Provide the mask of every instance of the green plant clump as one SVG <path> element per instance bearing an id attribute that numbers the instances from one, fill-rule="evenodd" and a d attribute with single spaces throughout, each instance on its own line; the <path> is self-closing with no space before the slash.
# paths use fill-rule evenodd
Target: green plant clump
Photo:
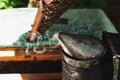
<path id="1" fill-rule="evenodd" d="M 15 8 L 20 7 L 27 7 L 28 1 L 29 0 L 0 0 L 0 9 Z"/>

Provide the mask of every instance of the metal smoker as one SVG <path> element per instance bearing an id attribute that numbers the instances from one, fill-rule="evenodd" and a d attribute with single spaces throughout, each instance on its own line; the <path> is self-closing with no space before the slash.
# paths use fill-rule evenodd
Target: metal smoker
<path id="1" fill-rule="evenodd" d="M 101 80 L 101 70 L 102 72 L 101 68 L 102 64 L 101 63 L 103 57 L 106 51 L 105 52 L 105 48 L 104 45 L 101 43 L 102 42 L 94 37 L 86 35 L 79 35 L 64 33 L 59 33 L 58 35 L 58 39 L 62 47 L 62 79 L 65 80 Z"/>

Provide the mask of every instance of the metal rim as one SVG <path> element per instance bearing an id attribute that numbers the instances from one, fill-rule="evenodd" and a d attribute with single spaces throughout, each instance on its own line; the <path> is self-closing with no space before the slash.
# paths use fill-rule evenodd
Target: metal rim
<path id="1" fill-rule="evenodd" d="M 100 42 L 103 46 L 103 48 L 104 48 L 102 53 L 104 53 L 102 55 L 98 56 L 97 56 L 94 58 L 82 59 L 72 56 L 71 56 L 68 54 L 61 48 L 62 54 L 71 59 L 81 61 L 93 61 L 101 59 L 105 54 L 106 53 L 106 49 L 104 44 L 99 40 Z"/>

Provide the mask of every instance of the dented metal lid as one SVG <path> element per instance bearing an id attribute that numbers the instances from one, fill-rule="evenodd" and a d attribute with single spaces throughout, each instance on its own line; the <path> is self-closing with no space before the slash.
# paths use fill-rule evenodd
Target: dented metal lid
<path id="1" fill-rule="evenodd" d="M 101 41 L 94 37 L 86 35 L 79 34 L 79 35 L 64 33 L 59 33 L 58 35 L 58 39 L 61 45 L 63 50 L 70 56 L 74 57 L 81 60 L 90 60 L 95 58 L 99 58 L 100 56 L 104 55 L 105 51 L 105 49 L 102 43 L 101 42 Z"/>

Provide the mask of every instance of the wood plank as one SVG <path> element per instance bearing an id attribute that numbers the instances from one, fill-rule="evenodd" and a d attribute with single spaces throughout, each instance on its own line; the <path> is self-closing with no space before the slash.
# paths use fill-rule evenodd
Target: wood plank
<path id="1" fill-rule="evenodd" d="M 112 15 L 116 17 L 119 17 L 120 15 L 120 6 L 108 6 L 107 8 L 107 12 Z"/>
<path id="2" fill-rule="evenodd" d="M 110 20 L 112 21 L 116 28 L 119 33 L 120 31 L 120 21 L 119 17 L 109 16 Z"/>
<path id="3" fill-rule="evenodd" d="M 119 20 L 120 14 L 120 0 L 106 0 L 106 12 L 108 16 L 115 26 L 119 33 L 120 31 L 120 23 L 119 25 L 120 21 L 120 18 Z"/>
<path id="4" fill-rule="evenodd" d="M 107 14 L 111 15 L 109 16 L 120 17 L 120 0 L 106 0 L 106 6 Z"/>
<path id="5" fill-rule="evenodd" d="M 62 73 L 31 73 L 25 74 L 15 73 L 13 74 L 0 74 L 0 80 L 62 80 Z"/>
<path id="6" fill-rule="evenodd" d="M 25 49 L 27 48 L 20 48 L 6 47 L 0 48 L 0 51 L 11 51 L 11 50 L 15 51 L 15 56 L 8 57 L 4 57 L 0 56 L 0 62 L 15 61 L 37 61 L 35 60 L 39 61 L 46 60 L 51 60 L 55 61 L 56 60 L 60 60 L 61 58 L 61 52 L 59 47 L 55 47 L 55 49 L 52 45 L 51 47 L 46 47 L 46 49 L 51 49 L 51 51 L 47 51 L 42 54 L 38 54 L 34 52 L 33 53 L 33 49 L 32 47 L 29 51 L 29 54 L 26 54 Z M 42 47 L 37 48 L 40 49 L 42 49 Z"/>
<path id="7" fill-rule="evenodd" d="M 0 62 L 0 73 L 46 73 L 61 72 L 62 71 L 62 67 L 61 60 L 54 61 L 50 60 L 49 61 L 45 60 L 47 61 L 14 61 L 4 62 Z"/>
<path id="8" fill-rule="evenodd" d="M 31 41 L 33 41 L 33 37 L 35 36 L 33 36 L 37 31 L 38 29 L 41 24 L 43 18 L 43 14 L 41 12 L 42 8 L 41 10 L 41 7 L 39 7 L 37 13 L 35 17 L 34 23 L 33 23 L 30 35 L 28 36 L 28 40 Z"/>
<path id="9" fill-rule="evenodd" d="M 39 74 L 41 73 L 36 73 L 34 74 L 21 74 L 22 80 L 62 80 L 62 74 L 60 73 L 47 73 Z"/>
<path id="10" fill-rule="evenodd" d="M 120 2 L 120 0 L 106 0 L 107 6 L 112 6 L 114 5 L 117 6 L 115 5 L 119 6 Z"/>
<path id="11" fill-rule="evenodd" d="M 41 4 L 39 0 L 38 5 L 39 3 L 38 7 L 39 6 L 35 17 L 34 22 L 32 26 L 31 32 L 29 36 L 28 35 L 28 40 L 30 41 L 34 41 L 33 40 L 35 36 L 33 35 L 38 31 L 39 27 L 42 27 L 40 26 L 42 22 L 44 16 L 42 12 L 43 6 L 42 2 Z M 51 3 L 52 0 L 46 0 L 44 1 L 48 4 Z"/>
<path id="12" fill-rule="evenodd" d="M 26 55 L 25 50 L 25 48 L 24 47 L 20 48 L 8 47 L 4 47 L 0 48 L 0 51 L 4 51 L 15 50 L 15 56 L 9 57 L 0 57 L 0 65 L 1 63 L 0 69 L 0 73 L 46 73 L 57 72 L 61 72 L 62 68 L 61 70 L 61 52 L 59 47 L 50 46 L 46 46 L 46 48 L 51 49 L 53 50 L 51 51 L 47 51 L 42 54 L 36 54 L 32 49 L 34 48 L 30 48 L 29 55 Z M 43 47 L 39 46 L 38 49 Z"/>

